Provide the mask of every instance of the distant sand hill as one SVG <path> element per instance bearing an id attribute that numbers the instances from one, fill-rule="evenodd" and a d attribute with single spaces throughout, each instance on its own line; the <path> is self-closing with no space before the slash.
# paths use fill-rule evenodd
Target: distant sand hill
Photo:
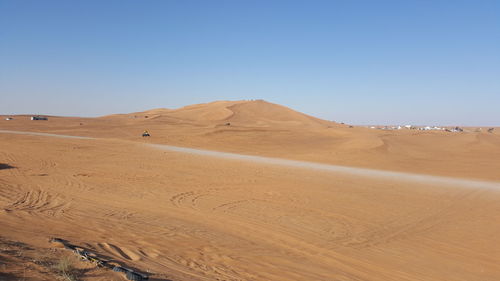
<path id="1" fill-rule="evenodd" d="M 106 116 L 102 118 L 133 118 L 146 119 L 169 123 L 183 123 L 203 125 L 224 125 L 228 123 L 232 125 L 254 127 L 295 127 L 312 128 L 317 127 L 334 126 L 336 123 L 319 119 L 296 111 L 281 105 L 275 104 L 262 100 L 252 100 L 250 101 L 220 101 L 186 106 L 178 109 L 168 109 L 162 108 L 127 114 L 118 114 Z"/>
<path id="2" fill-rule="evenodd" d="M 255 155 L 284 158 L 349 166 L 459 177 L 500 180 L 500 174 L 493 171 L 500 171 L 500 129 L 490 133 L 485 129 L 481 131 L 470 129 L 460 133 L 453 133 L 441 131 L 420 131 L 407 129 L 390 131 L 369 129 L 364 127 L 350 126 L 320 119 L 280 105 L 261 100 L 243 100 L 241 101 L 220 101 L 191 105 L 176 109 L 157 108 L 141 112 L 109 115 L 97 118 L 56 117 L 51 115 L 48 121 L 31 121 L 28 115 L 14 116 L 14 120 L 0 122 L 0 129 L 15 130 L 28 130 L 42 132 L 128 140 L 206 149 Z M 141 137 L 143 130 L 148 130 L 153 137 L 146 139 Z"/>

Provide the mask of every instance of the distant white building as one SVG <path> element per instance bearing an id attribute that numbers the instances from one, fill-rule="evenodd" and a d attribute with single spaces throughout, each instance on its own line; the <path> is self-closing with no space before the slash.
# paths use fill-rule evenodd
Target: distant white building
<path id="1" fill-rule="evenodd" d="M 7 121 L 12 120 L 14 119 L 11 117 L 7 117 L 5 120 Z"/>
<path id="2" fill-rule="evenodd" d="M 433 127 L 429 126 L 424 126 L 426 127 L 421 127 L 417 129 L 422 130 L 445 130 L 445 129 L 440 127 L 434 126 Z"/>
<path id="3" fill-rule="evenodd" d="M 32 115 L 31 120 L 48 120 L 48 119 L 47 117 L 39 116 L 33 116 Z"/>

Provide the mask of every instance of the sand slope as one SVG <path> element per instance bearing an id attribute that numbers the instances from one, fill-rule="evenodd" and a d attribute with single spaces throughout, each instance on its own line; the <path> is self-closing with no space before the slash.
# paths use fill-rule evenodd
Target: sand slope
<path id="1" fill-rule="evenodd" d="M 498 134 L 479 133 L 447 134 L 443 132 L 384 132 L 325 123 L 299 114 L 252 117 L 257 113 L 256 104 L 241 102 L 223 102 L 186 109 L 154 111 L 159 115 L 135 118 L 134 114 L 96 118 L 52 118 L 44 123 L 24 120 L 20 117 L 2 124 L 0 128 L 97 137 L 102 139 L 58 138 L 32 135 L 0 134 L 0 234 L 5 240 L 22 242 L 35 249 L 49 249 L 47 239 L 52 236 L 64 238 L 131 267 L 150 272 L 153 280 L 441 280 L 491 281 L 500 279 L 500 225 L 500 192 L 494 189 L 460 185 L 410 181 L 393 178 L 364 177 L 327 171 L 182 153 L 145 146 L 144 143 L 159 143 L 326 163 L 437 175 L 474 180 L 500 182 L 498 172 L 500 143 Z M 124 280 L 110 272 L 90 270 L 82 273 L 81 280 Z M 19 277 L 20 271 L 7 263 L 8 268 L 0 266 L 0 275 Z M 146 141 L 138 136 L 146 125 L 154 136 Z M 185 112 L 193 110 L 199 114 L 212 105 L 204 120 Z M 46 280 L 38 270 L 28 271 L 32 280 Z M 228 118 L 235 118 L 228 127 L 223 124 Z"/>

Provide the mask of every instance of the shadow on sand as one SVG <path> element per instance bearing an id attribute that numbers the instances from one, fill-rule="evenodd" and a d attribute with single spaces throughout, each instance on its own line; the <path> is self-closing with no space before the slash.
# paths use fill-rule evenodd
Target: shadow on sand
<path id="1" fill-rule="evenodd" d="M 0 164 L 0 170 L 7 169 L 12 169 L 16 167 L 7 164 L 1 163 Z"/>
<path id="2" fill-rule="evenodd" d="M 133 270 L 133 272 L 137 273 L 143 276 L 148 276 L 145 280 L 152 281 L 173 281 L 173 280 L 161 277 L 162 278 L 154 277 L 149 277 L 146 273 L 142 272 L 139 268 L 132 266 L 127 265 L 120 261 L 112 258 L 106 255 L 96 254 L 93 250 L 91 246 L 87 244 L 88 247 L 79 246 L 72 244 L 67 240 L 59 238 L 51 238 L 52 242 L 56 241 L 57 243 L 61 243 L 67 249 L 72 251 L 76 248 L 82 249 L 87 252 L 92 253 L 96 256 L 95 257 L 102 261 L 105 261 L 105 265 L 108 269 L 112 270 L 114 264 L 120 266 L 124 266 L 125 268 Z M 90 268 L 88 269 L 83 269 L 78 271 L 79 275 L 93 276 L 88 274 L 95 268 Z"/>

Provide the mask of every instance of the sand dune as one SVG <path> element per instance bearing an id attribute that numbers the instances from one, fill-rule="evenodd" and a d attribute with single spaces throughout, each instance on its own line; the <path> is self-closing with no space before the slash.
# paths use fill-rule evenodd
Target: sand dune
<path id="1" fill-rule="evenodd" d="M 118 117 L 132 119 L 130 118 L 138 119 L 142 121 L 181 122 L 202 125 L 223 125 L 230 122 L 234 125 L 250 127 L 290 126 L 311 127 L 323 127 L 335 125 L 335 123 L 323 120 L 301 113 L 280 105 L 274 104 L 261 100 L 254 101 L 220 101 L 204 104 L 192 105 L 173 110 L 165 109 L 157 109 L 128 114 L 106 116 L 102 118 L 109 118 Z"/>
<path id="2" fill-rule="evenodd" d="M 32 280 L 49 280 L 33 259 L 34 251 L 49 253 L 48 237 L 60 237 L 87 248 L 105 257 L 150 274 L 152 280 L 441 280 L 491 281 L 500 279 L 500 226 L 496 223 L 500 218 L 500 174 L 500 137 L 498 133 L 472 132 L 459 133 L 400 131 L 385 132 L 360 128 L 350 128 L 297 113 L 282 107 L 257 101 L 240 101 L 198 105 L 174 110 L 160 109 L 147 112 L 96 118 L 78 118 L 54 117 L 42 122 L 33 122 L 22 116 L 1 123 L 0 128 L 9 131 L 0 134 L 0 176 L 0 241 L 17 241 L 29 246 L 26 262 L 4 242 L 0 258 L 8 267 L 0 267 L 0 277 L 22 278 L 22 272 Z M 90 269 L 82 272 L 81 280 L 124 280 L 121 276 L 109 271 Z M 144 128 L 152 133 L 150 140 L 139 137 Z M 10 131 L 30 131 L 29 135 Z M 72 137 L 59 138 L 55 135 L 68 135 Z"/>
<path id="3" fill-rule="evenodd" d="M 29 121 L 29 116 L 20 116 L 10 121 L 2 121 L 0 129 L 23 131 L 33 131 L 69 135 L 119 139 L 229 152 L 349 166 L 452 177 L 500 181 L 500 160 L 500 128 L 493 133 L 477 132 L 473 129 L 461 134 L 409 130 L 393 131 L 372 130 L 358 127 L 351 128 L 347 126 L 314 118 L 281 106 L 261 101 L 223 101 L 186 107 L 178 109 L 157 109 L 140 113 L 125 114 L 98 118 L 71 118 L 51 117 L 48 121 L 38 122 Z M 142 140 L 141 135 L 144 130 L 149 130 L 153 137 L 148 140 Z"/>

